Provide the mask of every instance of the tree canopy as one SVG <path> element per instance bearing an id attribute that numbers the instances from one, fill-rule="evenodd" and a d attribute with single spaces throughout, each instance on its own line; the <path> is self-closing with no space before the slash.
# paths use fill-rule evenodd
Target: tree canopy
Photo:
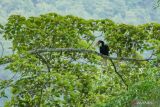
<path id="1" fill-rule="evenodd" d="M 154 23 L 149 23 L 141 25 L 118 24 L 108 19 L 89 19 L 89 20 L 69 15 L 64 16 L 54 13 L 49 13 L 34 17 L 26 17 L 19 15 L 12 15 L 8 18 L 8 22 L 4 25 L 1 25 L 1 33 L 6 40 L 10 40 L 12 44 L 11 50 L 15 51 L 13 55 L 7 56 L 0 58 L 0 64 L 2 65 L 8 63 L 6 68 L 12 71 L 18 77 L 7 80 L 0 80 L 1 97 L 7 97 L 5 94 L 5 88 L 10 87 L 12 94 L 11 100 L 7 101 L 5 104 L 6 107 L 13 106 L 19 106 L 30 107 L 34 106 L 43 107 L 43 106 L 47 107 L 55 106 L 59 107 L 64 106 L 78 107 L 99 106 L 130 106 L 134 100 L 151 101 L 157 101 L 160 97 L 159 85 L 160 81 L 159 77 L 160 65 L 160 24 Z M 111 56 L 108 57 L 96 53 L 96 49 L 93 44 L 99 37 L 105 41 L 110 47 Z M 108 60 L 107 66 L 103 63 L 102 59 Z M 145 60 L 144 53 L 148 51 L 147 60 Z M 125 59 L 133 59 L 131 60 L 123 60 Z"/>

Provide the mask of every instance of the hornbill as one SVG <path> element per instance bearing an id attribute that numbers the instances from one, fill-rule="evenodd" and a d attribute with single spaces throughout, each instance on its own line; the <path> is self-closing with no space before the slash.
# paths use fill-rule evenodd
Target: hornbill
<path id="1" fill-rule="evenodd" d="M 109 46 L 104 43 L 104 41 L 100 40 L 97 42 L 98 47 L 99 45 L 99 50 L 102 55 L 106 55 L 109 56 Z M 107 65 L 107 61 L 104 57 L 103 59 L 103 63 L 106 67 Z"/>
<path id="2" fill-rule="evenodd" d="M 109 50 L 110 52 L 109 47 L 109 46 L 105 44 L 102 40 L 99 40 L 97 43 L 99 47 L 99 50 L 102 55 L 106 55 L 109 56 Z M 113 61 L 111 60 L 113 59 L 109 59 L 111 62 L 115 70 L 115 72 L 120 78 L 126 86 L 128 90 L 128 85 L 127 85 L 125 80 L 124 80 L 122 75 L 118 72 L 117 71 L 116 67 Z M 107 65 L 107 61 L 103 59 L 104 60 L 104 64 Z M 105 72 L 104 70 L 103 72 Z"/>

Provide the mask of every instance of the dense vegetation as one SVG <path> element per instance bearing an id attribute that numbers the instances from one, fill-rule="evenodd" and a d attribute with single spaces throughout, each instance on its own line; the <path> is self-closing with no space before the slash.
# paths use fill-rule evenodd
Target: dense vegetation
<path id="1" fill-rule="evenodd" d="M 138 104 L 134 101 L 148 101 L 155 105 L 158 105 L 157 101 L 159 100 L 160 96 L 159 84 L 160 82 L 159 76 L 160 72 L 160 24 L 154 23 L 150 23 L 136 26 L 124 24 L 118 24 L 108 19 L 94 20 L 92 19 L 88 20 L 70 15 L 62 16 L 55 13 L 51 13 L 28 18 L 18 15 L 14 15 L 10 16 L 7 23 L 1 27 L 1 33 L 6 40 L 12 41 L 12 49 L 15 53 L 13 55 L 0 58 L 0 65 L 8 63 L 7 68 L 16 74 L 16 80 L 11 79 L 7 80 L 0 79 L 1 97 L 6 97 L 5 90 L 7 87 L 11 87 L 12 96 L 11 100 L 7 101 L 4 106 L 9 107 L 14 106 L 31 107 L 35 106 L 48 107 L 55 106 L 59 107 L 64 106 L 82 107 L 99 106 L 108 106 L 106 107 L 115 106 L 120 107 L 129 106 L 133 104 Z M 111 55 L 117 58 L 113 60 L 118 72 L 122 77 L 121 79 L 117 74 L 115 69 L 110 61 L 110 57 L 104 59 L 108 62 L 105 66 L 101 56 L 93 52 L 87 53 L 71 51 L 54 51 L 55 48 L 63 48 L 68 49 L 68 48 L 92 50 L 96 50 L 93 44 L 98 36 L 95 35 L 100 34 L 109 45 L 111 50 Z M 143 53 L 147 51 L 151 51 L 151 54 L 148 59 L 140 61 L 143 57 Z M 133 60 L 123 60 L 125 56 Z M 124 81 L 121 81 L 123 77 Z"/>

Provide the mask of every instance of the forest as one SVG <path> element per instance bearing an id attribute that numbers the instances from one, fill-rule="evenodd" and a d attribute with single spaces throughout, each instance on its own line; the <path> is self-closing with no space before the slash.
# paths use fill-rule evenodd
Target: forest
<path id="1" fill-rule="evenodd" d="M 120 1 L 116 0 L 112 0 L 98 2 L 95 0 L 80 0 L 69 0 L 69 2 L 64 0 L 60 1 L 56 0 L 27 0 L 20 1 L 2 0 L 0 6 L 3 10 L 0 11 L 3 14 L 0 18 L 0 67 L 0 106 L 9 107 L 132 107 L 144 107 L 149 106 L 158 107 L 160 104 L 160 48 L 160 20 L 158 16 L 160 12 L 156 6 L 159 6 L 159 2 L 156 3 L 149 0 L 144 1 L 140 0 L 133 0 L 129 1 L 125 0 Z M 104 55 L 99 52 L 99 46 L 96 44 L 99 40 L 103 40 L 109 47 L 109 55 Z M 79 7 L 75 12 L 74 6 Z M 115 5 L 112 7 L 107 6 L 113 4 Z M 35 9 L 42 6 L 44 8 Z M 88 4 L 93 4 L 90 6 L 86 5 Z"/>

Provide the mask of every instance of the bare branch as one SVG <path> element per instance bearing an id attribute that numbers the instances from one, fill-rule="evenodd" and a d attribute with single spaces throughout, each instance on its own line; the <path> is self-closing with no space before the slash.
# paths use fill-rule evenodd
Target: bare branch
<path id="1" fill-rule="evenodd" d="M 49 73 L 50 71 L 50 66 L 49 61 L 46 60 L 43 56 L 38 53 L 36 55 L 41 59 L 44 64 L 46 64 L 48 71 Z"/>
<path id="2" fill-rule="evenodd" d="M 155 51 L 153 49 L 152 53 L 148 58 L 148 59 L 152 59 L 153 56 Z"/>
<path id="3" fill-rule="evenodd" d="M 133 58 L 119 57 L 112 57 L 104 55 L 101 54 L 93 50 L 83 49 L 68 48 L 48 48 L 44 49 L 40 49 L 34 50 L 29 51 L 30 54 L 34 54 L 48 52 L 72 52 L 87 53 L 96 54 L 103 57 L 104 58 L 106 58 L 114 60 L 118 60 L 131 61 L 147 61 L 154 60 L 154 58 L 140 59 Z M 0 58 L 0 65 L 6 64 L 12 62 L 13 60 L 12 61 L 12 56 L 7 56 Z M 22 56 L 23 58 L 23 55 Z"/>
<path id="4" fill-rule="evenodd" d="M 128 90 L 128 86 L 122 75 L 118 72 L 114 63 L 112 59 L 110 59 L 111 62 L 114 68 L 115 72 L 120 78 L 124 84 L 127 88 Z"/>
<path id="5" fill-rule="evenodd" d="M 47 49 L 42 49 L 32 50 L 28 52 L 32 54 L 38 53 L 51 52 L 74 52 L 85 53 L 89 53 L 96 54 L 105 58 L 108 58 L 113 60 L 117 60 L 132 61 L 144 61 L 155 60 L 150 58 L 144 59 L 139 59 L 133 58 L 119 57 L 112 57 L 104 55 L 101 54 L 93 50 L 83 49 L 68 48 L 45 48 Z"/>

